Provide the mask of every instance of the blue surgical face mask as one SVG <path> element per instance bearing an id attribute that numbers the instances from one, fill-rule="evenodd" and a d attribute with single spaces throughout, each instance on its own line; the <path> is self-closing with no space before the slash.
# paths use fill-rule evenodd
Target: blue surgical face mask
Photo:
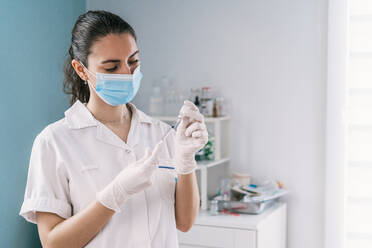
<path id="1" fill-rule="evenodd" d="M 140 65 L 134 70 L 133 74 L 110 74 L 100 73 L 96 72 L 96 85 L 95 89 L 99 97 L 105 102 L 110 105 L 115 106 L 125 104 L 133 100 L 139 89 L 141 80 L 143 76 L 140 70 Z M 95 75 L 91 72 L 83 65 L 84 68 L 92 74 Z"/>

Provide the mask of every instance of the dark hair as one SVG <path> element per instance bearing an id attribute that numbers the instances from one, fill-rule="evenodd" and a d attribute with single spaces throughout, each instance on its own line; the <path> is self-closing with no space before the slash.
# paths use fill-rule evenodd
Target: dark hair
<path id="1" fill-rule="evenodd" d="M 89 11 L 79 16 L 72 30 L 72 36 L 67 59 L 64 66 L 64 74 L 63 89 L 66 94 L 71 94 L 70 105 L 73 105 L 76 100 L 79 100 L 83 102 L 88 102 L 90 94 L 88 85 L 83 81 L 75 71 L 71 63 L 73 59 L 79 60 L 88 68 L 87 58 L 90 53 L 90 48 L 95 41 L 110 34 L 130 33 L 136 41 L 136 37 L 134 29 L 120 17 L 112 13 L 105 11 Z"/>

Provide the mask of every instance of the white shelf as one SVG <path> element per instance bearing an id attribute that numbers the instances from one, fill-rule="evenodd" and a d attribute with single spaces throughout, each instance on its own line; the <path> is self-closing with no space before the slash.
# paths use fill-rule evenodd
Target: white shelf
<path id="1" fill-rule="evenodd" d="M 200 169 L 213 167 L 230 161 L 230 158 L 222 158 L 222 159 L 210 161 L 198 161 L 197 163 L 198 165 L 197 170 L 201 170 Z"/>
<path id="2" fill-rule="evenodd" d="M 230 120 L 230 116 L 223 116 L 219 117 L 208 117 L 204 118 L 205 123 L 213 126 L 214 131 L 214 135 L 213 139 L 214 143 L 214 156 L 215 160 L 211 161 L 199 161 L 197 165 L 197 169 L 200 173 L 201 207 L 202 210 L 206 210 L 208 201 L 207 194 L 208 168 L 214 167 L 228 162 L 230 161 L 229 154 L 229 150 L 222 152 L 222 139 L 223 137 L 222 132 L 223 126 L 225 129 L 229 129 Z M 153 118 L 166 122 L 173 122 L 177 120 L 177 116 L 153 116 Z M 229 139 L 228 134 L 226 139 Z M 227 147 L 224 149 L 228 149 L 228 145 Z M 212 139 L 212 137 L 209 138 Z"/>
<path id="3" fill-rule="evenodd" d="M 230 161 L 230 158 L 221 158 L 223 159 L 218 159 L 214 161 L 210 161 L 200 162 L 198 164 L 197 170 L 200 171 L 201 183 L 200 188 L 201 192 L 201 208 L 202 210 L 206 210 L 208 206 L 208 198 L 207 194 L 208 194 L 207 190 L 208 182 L 207 184 L 208 178 L 208 168 L 210 168 Z"/>

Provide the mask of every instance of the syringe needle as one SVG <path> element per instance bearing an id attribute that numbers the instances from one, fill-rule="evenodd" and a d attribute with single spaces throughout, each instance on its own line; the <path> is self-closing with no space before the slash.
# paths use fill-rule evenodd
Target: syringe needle
<path id="1" fill-rule="evenodd" d="M 177 118 L 176 122 L 171 126 L 171 127 L 165 134 L 162 138 L 163 139 L 160 139 L 164 141 L 167 137 L 171 131 L 172 129 L 177 130 L 177 128 L 181 122 L 182 118 L 180 115 Z"/>

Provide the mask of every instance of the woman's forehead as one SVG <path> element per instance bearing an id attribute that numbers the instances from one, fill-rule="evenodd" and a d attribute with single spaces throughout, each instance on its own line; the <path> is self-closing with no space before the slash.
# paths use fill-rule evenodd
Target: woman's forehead
<path id="1" fill-rule="evenodd" d="M 90 50 L 89 60 L 91 59 L 103 61 L 109 59 L 117 59 L 124 60 L 130 57 L 134 53 L 138 50 L 136 42 L 132 35 L 128 33 L 123 33 L 121 34 L 110 34 L 104 37 L 102 37 L 95 41 L 93 43 Z"/>

